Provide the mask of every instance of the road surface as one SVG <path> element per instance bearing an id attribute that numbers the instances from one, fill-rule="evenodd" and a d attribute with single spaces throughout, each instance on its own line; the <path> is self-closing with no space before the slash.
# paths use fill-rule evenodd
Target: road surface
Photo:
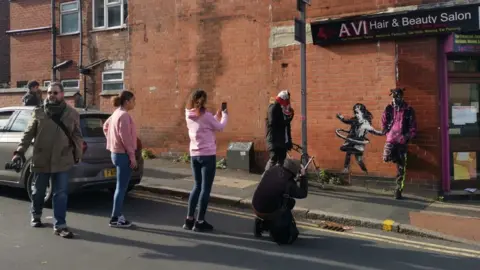
<path id="1" fill-rule="evenodd" d="M 429 270 L 480 270 L 480 249 L 475 247 L 417 238 L 407 238 L 391 233 L 356 229 L 353 233 L 332 232 L 306 227 L 301 227 L 301 238 L 292 246 L 279 246 L 265 239 L 255 239 L 252 235 L 252 221 L 246 212 L 215 207 L 207 214 L 207 218 L 216 228 L 215 233 L 195 233 L 181 229 L 186 210 L 184 202 L 143 193 L 134 193 L 126 200 L 125 215 L 137 225 L 132 229 L 116 229 L 108 227 L 108 219 L 111 209 L 111 196 L 102 192 L 78 194 L 70 197 L 67 221 L 75 235 L 75 239 L 63 239 L 52 234 L 51 225 L 46 228 L 30 228 L 29 223 L 29 203 L 21 191 L 0 187 L 0 269 L 11 270 L 44 270 L 144 270 L 159 269 L 163 270 L 196 269 L 202 270 L 225 269 L 279 270 L 283 269 L 370 270 L 404 270 L 408 269 Z M 46 223 L 52 224 L 52 210 L 46 209 L 44 215 Z"/>

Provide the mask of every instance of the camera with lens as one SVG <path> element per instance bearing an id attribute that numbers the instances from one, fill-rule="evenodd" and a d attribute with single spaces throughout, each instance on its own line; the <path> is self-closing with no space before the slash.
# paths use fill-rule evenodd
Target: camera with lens
<path id="1" fill-rule="evenodd" d="M 17 172 L 17 173 L 21 171 L 26 160 L 24 156 L 22 154 L 18 154 L 16 151 L 14 154 L 18 158 L 15 158 L 10 162 L 5 163 L 5 170 L 13 170 Z"/>
<path id="2" fill-rule="evenodd" d="M 20 172 L 22 169 L 22 163 L 19 159 L 18 161 L 14 161 L 5 163 L 5 170 L 13 170 L 17 172 Z"/>

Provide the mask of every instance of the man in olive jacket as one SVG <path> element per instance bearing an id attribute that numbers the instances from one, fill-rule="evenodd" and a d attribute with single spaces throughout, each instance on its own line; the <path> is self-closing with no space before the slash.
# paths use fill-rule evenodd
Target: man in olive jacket
<path id="1" fill-rule="evenodd" d="M 12 160 L 16 162 L 20 160 L 24 160 L 24 155 L 34 139 L 34 144 L 33 155 L 31 163 L 31 170 L 34 174 L 35 182 L 32 192 L 32 205 L 31 210 L 32 218 L 31 225 L 34 227 L 42 227 L 41 217 L 46 189 L 51 178 L 52 180 L 53 202 L 53 210 L 55 219 L 54 230 L 55 234 L 65 238 L 72 238 L 73 234 L 68 229 L 66 223 L 66 215 L 68 194 L 69 171 L 82 157 L 82 148 L 83 140 L 81 134 L 79 120 L 79 113 L 64 101 L 64 91 L 63 86 L 59 83 L 52 83 L 49 87 L 47 93 L 47 98 L 42 106 L 36 107 L 33 112 L 31 121 L 26 129 Z M 61 128 L 63 124 L 65 131 Z"/>

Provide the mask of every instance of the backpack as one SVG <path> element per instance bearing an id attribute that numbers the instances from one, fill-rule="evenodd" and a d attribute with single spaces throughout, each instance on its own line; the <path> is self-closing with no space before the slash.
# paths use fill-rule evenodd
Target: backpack
<path id="1" fill-rule="evenodd" d="M 271 238 L 279 245 L 286 244 L 291 244 L 298 238 L 299 232 L 295 220 L 291 211 L 287 206 L 288 201 L 290 197 L 286 191 L 284 197 L 281 208 L 278 212 L 273 220 L 269 230 Z M 287 189 L 288 191 L 288 184 Z"/>

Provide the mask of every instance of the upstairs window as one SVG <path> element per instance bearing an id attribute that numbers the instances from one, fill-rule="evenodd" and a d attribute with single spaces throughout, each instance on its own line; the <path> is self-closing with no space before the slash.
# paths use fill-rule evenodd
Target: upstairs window
<path id="1" fill-rule="evenodd" d="M 60 33 L 63 34 L 74 34 L 79 33 L 79 24 L 80 20 L 79 11 L 79 5 L 77 1 L 72 2 L 61 3 L 60 6 L 60 10 L 61 14 L 60 21 Z"/>
<path id="2" fill-rule="evenodd" d="M 79 84 L 80 84 L 79 80 L 72 79 L 74 80 L 62 80 L 62 84 L 65 89 L 79 89 Z"/>
<path id="3" fill-rule="evenodd" d="M 124 90 L 124 76 L 123 71 L 107 71 L 102 73 L 102 87 L 103 91 L 108 90 Z"/>
<path id="4" fill-rule="evenodd" d="M 93 29 L 103 29 L 118 28 L 123 27 L 126 23 L 126 19 L 128 16 L 128 0 L 93 0 Z"/>

